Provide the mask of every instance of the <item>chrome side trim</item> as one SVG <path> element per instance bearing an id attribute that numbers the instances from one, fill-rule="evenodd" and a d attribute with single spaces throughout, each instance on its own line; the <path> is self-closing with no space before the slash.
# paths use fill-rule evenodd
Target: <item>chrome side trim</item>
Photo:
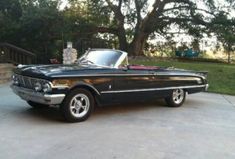
<path id="1" fill-rule="evenodd" d="M 55 76 L 52 75 L 51 77 L 106 77 L 115 76 L 113 77 L 119 76 L 123 76 L 121 77 L 126 76 L 154 76 L 151 74 L 86 74 L 82 75 L 53 75 Z"/>
<path id="2" fill-rule="evenodd" d="M 53 75 L 50 77 L 109 77 L 111 76 L 116 77 L 121 76 L 119 77 L 136 76 L 157 76 L 155 77 L 162 76 L 178 76 L 176 77 L 180 76 L 195 77 L 201 77 L 200 75 L 186 74 L 172 74 L 162 73 L 156 72 L 156 74 L 149 73 L 143 74 L 88 74 L 72 75 Z M 148 70 L 145 71 L 148 72 Z"/>
<path id="3" fill-rule="evenodd" d="M 123 90 L 109 91 L 102 91 L 101 94 L 114 93 L 121 93 L 136 92 L 140 92 L 151 91 L 166 90 L 180 89 L 195 88 L 201 88 L 205 87 L 205 89 L 207 85 L 198 85 L 194 86 L 182 86 L 172 87 L 156 88 L 140 89 L 127 90 Z"/>
<path id="4" fill-rule="evenodd" d="M 52 88 L 63 89 L 69 88 L 69 86 L 61 85 L 52 85 Z"/>
<path id="5" fill-rule="evenodd" d="M 62 103 L 63 99 L 65 98 L 65 94 L 46 94 L 34 91 L 30 89 L 25 88 L 13 85 L 9 86 L 12 88 L 13 92 L 24 100 L 29 101 L 29 100 L 32 101 L 39 103 L 50 105 L 54 105 Z"/>

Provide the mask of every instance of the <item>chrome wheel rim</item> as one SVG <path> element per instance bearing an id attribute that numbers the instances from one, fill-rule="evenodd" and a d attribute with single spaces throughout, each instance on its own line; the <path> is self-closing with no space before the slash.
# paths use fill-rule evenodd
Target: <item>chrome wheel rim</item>
<path id="1" fill-rule="evenodd" d="M 78 94 L 74 96 L 70 102 L 70 111 L 73 116 L 77 118 L 80 118 L 86 115 L 88 111 L 90 106 L 90 102 L 88 96 L 84 94 Z"/>
<path id="2" fill-rule="evenodd" d="M 184 90 L 180 89 L 177 89 L 173 91 L 173 99 L 174 103 L 179 104 L 183 101 L 184 97 Z"/>

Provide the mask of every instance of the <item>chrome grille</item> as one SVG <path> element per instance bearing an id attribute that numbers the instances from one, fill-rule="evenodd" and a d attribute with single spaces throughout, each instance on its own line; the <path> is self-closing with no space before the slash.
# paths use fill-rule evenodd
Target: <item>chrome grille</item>
<path id="1" fill-rule="evenodd" d="M 22 75 L 15 74 L 15 75 L 17 78 L 19 82 L 19 86 L 22 87 L 32 89 L 34 89 L 34 85 L 36 82 L 40 82 L 42 84 L 46 82 L 45 80 L 41 79 L 34 78 L 26 76 L 22 76 Z"/>
<path id="2" fill-rule="evenodd" d="M 24 83 L 23 76 L 17 76 L 18 80 L 19 80 L 19 84 L 23 86 L 26 85 Z"/>
<path id="3" fill-rule="evenodd" d="M 23 78 L 25 86 L 27 86 L 31 88 L 32 88 L 31 79 L 30 79 L 26 77 Z"/>
<path id="4" fill-rule="evenodd" d="M 25 76 L 17 75 L 17 76 L 19 80 L 19 85 L 26 88 L 33 89 L 34 87 L 34 83 L 32 82 L 32 78 Z"/>

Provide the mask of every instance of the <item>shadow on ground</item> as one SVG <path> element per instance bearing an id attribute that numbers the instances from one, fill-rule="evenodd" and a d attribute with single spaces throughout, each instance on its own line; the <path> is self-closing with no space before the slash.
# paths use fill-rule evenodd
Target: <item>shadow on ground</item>
<path id="1" fill-rule="evenodd" d="M 119 114 L 125 114 L 139 112 L 149 110 L 154 110 L 162 107 L 166 107 L 166 105 L 164 101 L 162 100 L 158 100 L 158 101 L 147 103 L 134 103 L 115 105 L 109 105 L 100 107 L 96 107 L 90 118 L 92 117 L 93 119 L 98 118 L 103 118 Z M 13 112 L 16 113 L 20 113 L 21 117 L 23 115 L 31 118 L 35 118 L 48 121 L 55 122 L 65 122 L 61 114 L 58 105 L 57 107 L 55 106 L 46 108 L 34 109 L 36 108 L 31 108 L 27 105 L 24 106 L 29 107 L 29 108 L 22 109 L 24 110 Z"/>

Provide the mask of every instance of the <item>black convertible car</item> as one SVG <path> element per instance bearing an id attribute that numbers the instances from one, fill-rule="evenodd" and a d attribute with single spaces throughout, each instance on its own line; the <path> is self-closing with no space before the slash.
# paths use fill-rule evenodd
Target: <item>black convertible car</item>
<path id="1" fill-rule="evenodd" d="M 80 58 L 76 64 L 70 65 L 44 65 L 18 66 L 18 68 L 14 70 L 13 81 L 11 87 L 13 91 L 30 105 L 35 108 L 46 107 L 50 105 L 59 105 L 62 113 L 65 119 L 70 122 L 77 122 L 86 120 L 90 115 L 95 105 L 102 105 L 127 102 L 130 101 L 148 101 L 157 98 L 165 98 L 166 103 L 172 107 L 177 107 L 182 105 L 185 101 L 186 93 L 190 94 L 207 90 L 208 86 L 207 79 L 206 80 L 207 72 L 199 72 L 189 71 L 171 68 L 165 68 L 153 66 L 129 65 L 128 62 L 127 53 L 119 50 L 103 49 L 90 49 Z"/>

